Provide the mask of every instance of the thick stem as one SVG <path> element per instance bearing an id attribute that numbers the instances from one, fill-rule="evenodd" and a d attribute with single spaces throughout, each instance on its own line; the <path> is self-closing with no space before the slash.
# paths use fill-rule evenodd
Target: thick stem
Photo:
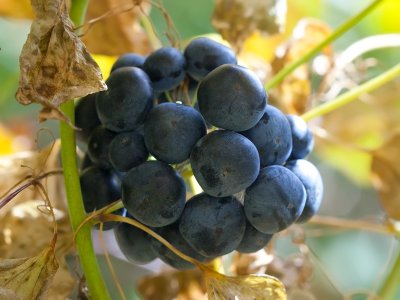
<path id="1" fill-rule="evenodd" d="M 265 88 L 268 90 L 273 88 L 286 78 L 287 74 L 288 75 L 301 65 L 308 61 L 319 52 L 335 40 L 342 35 L 360 21 L 372 11 L 376 8 L 378 4 L 384 0 L 376 0 L 359 13 L 344 23 L 340 26 L 329 36 L 319 44 L 297 60 L 294 61 L 281 70 L 266 84 Z"/>
<path id="2" fill-rule="evenodd" d="M 318 106 L 314 108 L 302 115 L 302 118 L 307 121 L 320 116 L 324 115 L 333 111 L 339 108 L 344 105 L 349 103 L 359 98 L 363 94 L 370 92 L 376 89 L 392 80 L 398 76 L 400 76 L 400 63 L 385 72 L 347 92 L 330 101 Z"/>
<path id="3" fill-rule="evenodd" d="M 79 176 L 76 153 L 75 134 L 74 130 L 64 122 L 60 122 L 60 128 L 62 165 L 63 165 L 65 185 L 70 219 L 72 228 L 74 232 L 76 231 L 82 221 L 87 217 L 84 209 L 80 187 Z M 97 262 L 95 253 L 92 242 L 90 224 L 85 224 L 77 234 L 76 239 L 76 246 L 83 272 L 84 272 L 90 294 L 93 299 L 106 300 L 110 299 Z M 83 23 L 88 3 L 88 0 L 72 0 L 70 13 L 71 19 L 74 23 L 76 27 Z M 73 124 L 74 122 L 74 102 L 71 100 L 61 106 L 63 111 Z"/>

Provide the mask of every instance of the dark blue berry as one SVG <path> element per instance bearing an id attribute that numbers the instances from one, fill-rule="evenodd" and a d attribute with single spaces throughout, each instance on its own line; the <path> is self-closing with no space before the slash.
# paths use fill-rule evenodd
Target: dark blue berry
<path id="1" fill-rule="evenodd" d="M 84 142 L 88 142 L 89 137 L 95 128 L 102 124 L 101 123 L 98 117 L 96 109 L 96 94 L 91 94 L 86 96 L 82 98 L 76 103 L 75 112 L 75 126 L 81 129 L 76 131 L 76 137 L 80 140 Z"/>
<path id="2" fill-rule="evenodd" d="M 108 90 L 99 93 L 96 99 L 96 105 L 99 118 L 103 125 L 110 130 L 117 132 L 130 131 L 135 129 L 141 125 L 144 121 L 153 104 L 153 92 L 149 78 L 141 69 L 134 67 L 123 67 L 113 71 L 107 81 Z"/>
<path id="3" fill-rule="evenodd" d="M 182 213 L 185 204 L 186 194 L 186 190 L 184 182 L 180 175 L 169 165 L 159 161 L 147 161 L 126 173 L 122 181 L 122 199 L 125 207 L 131 215 L 145 225 L 153 227 L 161 227 L 171 224 L 176 221 Z"/>
<path id="4" fill-rule="evenodd" d="M 156 158 L 167 163 L 179 163 L 188 159 L 195 144 L 200 138 L 206 134 L 206 128 L 204 120 L 199 112 L 197 112 L 194 108 L 180 104 L 172 103 L 162 103 L 152 109 L 144 125 L 144 137 L 146 145 L 150 153 Z"/>
<path id="5" fill-rule="evenodd" d="M 246 131 L 240 132 L 251 141 L 253 142 L 259 152 L 261 167 L 278 164 L 281 165 L 288 159 L 292 149 L 292 137 L 289 123 L 285 115 L 281 111 L 268 104 L 263 115 L 259 122 L 252 128 Z"/>
<path id="6" fill-rule="evenodd" d="M 126 53 L 128 54 L 121 55 L 115 62 L 112 67 L 111 72 L 123 67 L 136 67 L 140 68 L 143 66 L 145 59 L 143 56 L 133 53 Z"/>
<path id="7" fill-rule="evenodd" d="M 205 192 L 213 196 L 220 197 L 232 195 L 243 190 L 253 183 L 257 176 L 260 168 L 259 156 L 256 147 L 246 138 L 242 135 L 235 132 L 222 130 L 218 130 L 208 134 L 198 141 L 193 150 L 190 157 L 190 161 L 194 175 L 198 182 Z"/>
<path id="8" fill-rule="evenodd" d="M 241 241 L 239 245 L 236 249 L 236 251 L 243 253 L 252 253 L 260 250 L 264 248 L 268 243 L 271 239 L 273 235 L 267 233 L 263 233 L 259 231 L 246 220 L 246 227 L 245 232 Z"/>
<path id="9" fill-rule="evenodd" d="M 186 241 L 196 250 L 202 255 L 210 257 L 215 257 L 227 254 L 236 249 L 243 237 L 246 221 L 242 204 L 233 196 L 218 198 L 210 196 L 204 193 L 202 193 L 191 198 L 186 205 L 180 221 L 179 228 L 180 232 Z"/>
<path id="10" fill-rule="evenodd" d="M 116 135 L 117 134 L 107 129 L 103 126 L 98 126 L 92 133 L 89 139 L 88 144 L 88 151 L 89 157 L 93 163 L 97 164 L 104 168 L 111 168 L 111 164 L 109 160 L 109 145 Z"/>
<path id="11" fill-rule="evenodd" d="M 241 66 L 229 64 L 225 64 L 215 69 L 208 74 L 199 85 L 198 96 L 199 109 L 206 121 L 217 127 L 235 131 L 243 131 L 251 128 L 256 125 L 263 115 L 267 100 L 267 96 L 264 87 L 261 82 L 253 72 Z"/>
<path id="12" fill-rule="evenodd" d="M 115 170 L 122 172 L 126 172 L 130 170 L 130 169 L 139 165 L 147 160 L 149 153 L 145 145 L 143 135 L 134 130 L 130 132 L 125 132 L 117 134 L 111 142 L 109 146 L 109 159 L 111 164 Z"/>
<path id="13" fill-rule="evenodd" d="M 294 115 L 286 115 L 290 125 L 293 143 L 293 148 L 290 157 L 291 160 L 305 158 L 312 151 L 314 144 L 314 139 L 312 134 L 307 124 L 301 117 Z"/>
<path id="14" fill-rule="evenodd" d="M 305 205 L 306 197 L 305 189 L 302 183 L 295 174 L 286 168 L 281 166 L 270 166 L 260 170 L 260 173 L 255 182 L 250 187 L 246 189 L 244 199 L 244 208 L 247 219 L 256 229 L 264 233 L 268 233 L 272 234 L 285 229 L 295 222 L 300 216 Z"/>
<path id="15" fill-rule="evenodd" d="M 150 78 L 154 90 L 159 91 L 166 91 L 176 87 L 179 85 L 185 76 L 185 59 L 182 53 L 177 49 L 170 47 L 164 47 L 155 51 L 150 55 L 146 59 L 143 65 L 143 68 Z"/>
<path id="16" fill-rule="evenodd" d="M 318 170 L 311 162 L 302 159 L 290 161 L 285 166 L 294 173 L 300 180 L 303 184 L 305 188 L 307 196 L 305 206 L 302 213 L 296 222 L 300 223 L 304 223 L 310 219 L 315 215 L 319 208 L 322 200 L 323 194 L 323 184 L 321 176 Z"/>
<path id="17" fill-rule="evenodd" d="M 217 42 L 205 37 L 201 37 L 192 40 L 185 49 L 184 54 L 186 61 L 186 71 L 190 76 L 198 81 L 200 81 L 210 72 L 216 68 L 224 64 L 236 64 L 237 62 L 235 54 L 233 50 Z"/>
<path id="18" fill-rule="evenodd" d="M 136 264 L 145 264 L 150 262 L 154 260 L 157 256 L 152 247 L 152 242 L 153 238 L 144 231 L 129 224 L 121 222 L 114 227 L 114 232 L 117 243 L 120 249 L 126 258 L 130 261 Z M 131 218 L 125 211 L 124 215 Z"/>
<path id="19" fill-rule="evenodd" d="M 200 254 L 190 246 L 182 236 L 179 231 L 179 221 L 170 225 L 156 229 L 157 233 L 169 242 L 176 248 L 183 253 L 199 261 L 204 262 L 212 260 Z M 160 259 L 169 265 L 177 269 L 181 269 L 182 270 L 196 267 L 193 264 L 181 258 L 174 253 L 170 250 L 164 245 L 155 239 L 153 239 L 152 244 L 154 251 Z"/>

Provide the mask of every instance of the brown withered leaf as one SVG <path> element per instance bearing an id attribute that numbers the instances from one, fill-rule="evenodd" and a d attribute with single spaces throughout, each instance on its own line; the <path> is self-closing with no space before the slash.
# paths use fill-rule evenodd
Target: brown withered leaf
<path id="1" fill-rule="evenodd" d="M 239 52 L 245 40 L 253 33 L 257 31 L 263 34 L 275 34 L 281 32 L 285 24 L 286 18 L 286 0 L 217 0 L 212 19 L 212 24 L 221 35 L 226 40 Z"/>
<path id="2" fill-rule="evenodd" d="M 276 74 L 287 65 L 305 54 L 332 33 L 330 27 L 322 21 L 310 18 L 306 18 L 299 21 L 294 30 L 292 36 L 289 40 L 278 47 L 275 54 L 275 57 L 272 62 L 272 74 Z M 296 69 L 283 80 L 273 91 L 273 103 L 278 106 L 287 113 L 296 114 L 302 114 L 309 108 L 311 91 L 310 72 L 308 65 L 304 64 Z M 332 59 L 332 48 L 329 46 L 322 51 L 328 58 Z"/>
<path id="3" fill-rule="evenodd" d="M 42 299 L 43 298 L 54 275 L 58 268 L 58 264 L 54 255 L 54 243 L 52 243 L 42 251 L 39 255 L 26 258 L 10 259 L 0 260 L 0 285 L 3 289 L 2 293 L 9 293 L 11 296 L 13 292 L 19 299 L 29 300 Z"/>
<path id="4" fill-rule="evenodd" d="M 400 131 L 396 131 L 380 148 L 372 152 L 372 162 L 371 167 L 372 181 L 375 188 L 379 192 L 380 202 L 388 217 L 392 218 L 396 220 L 400 220 L 400 165 L 398 161 L 400 154 Z"/>
<path id="5" fill-rule="evenodd" d="M 171 299 L 190 300 L 195 300 L 202 299 L 206 293 L 206 289 L 204 279 L 200 270 L 196 269 L 195 270 L 175 271 L 167 272 L 154 276 L 149 276 L 142 278 L 138 284 L 137 289 L 140 294 L 142 299 L 149 300 L 167 300 Z"/>
<path id="6" fill-rule="evenodd" d="M 141 10 L 135 3 L 141 1 L 123 0 L 99 0 L 95 1 L 90 1 L 86 18 L 86 22 L 99 17 L 104 16 L 100 20 L 87 29 L 82 39 L 91 53 L 110 55 L 120 55 L 129 52 L 133 52 L 145 55 L 151 51 L 151 46 L 146 33 L 139 24 L 139 18 L 141 13 L 149 11 L 150 5 L 146 2 L 142 1 L 141 5 Z"/>
<path id="7" fill-rule="evenodd" d="M 20 75 L 19 86 L 16 97 L 19 102 L 25 105 L 37 102 L 43 106 L 43 111 L 40 120 L 51 118 L 63 120 L 70 123 L 68 119 L 58 107 L 63 103 L 77 97 L 81 97 L 107 88 L 102 78 L 99 67 L 91 57 L 84 45 L 76 35 L 69 17 L 65 2 L 61 0 L 32 0 L 32 6 L 37 16 L 31 26 L 31 30 L 20 54 Z"/>

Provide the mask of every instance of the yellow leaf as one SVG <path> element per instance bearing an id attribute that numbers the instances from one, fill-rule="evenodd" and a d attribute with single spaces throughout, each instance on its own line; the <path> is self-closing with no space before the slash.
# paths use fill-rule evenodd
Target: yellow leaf
<path id="1" fill-rule="evenodd" d="M 32 19 L 34 18 L 34 14 L 32 8 L 31 8 L 29 0 L 17 0 L 19 1 L 11 0 L 2 0 L 0 3 L 0 15 L 3 16 L 17 18 L 28 19 Z"/>
<path id="2" fill-rule="evenodd" d="M 372 158 L 371 171 L 373 184 L 379 194 L 380 202 L 388 217 L 398 220 L 400 220 L 400 165 L 398 159 L 400 156 L 400 131 L 398 131 L 390 138 L 378 149 L 372 152 Z"/>
<path id="3" fill-rule="evenodd" d="M 30 258 L 8 259 L 0 260 L 0 286 L 3 288 L 0 291 L 0 295 L 5 294 L 12 295 L 13 293 L 18 297 L 17 299 L 31 300 L 40 299 L 45 294 L 52 279 L 58 267 L 58 265 L 54 255 L 54 244 L 51 244 L 38 255 Z"/>
<path id="4" fill-rule="evenodd" d="M 69 122 L 69 120 L 59 108 L 61 104 L 71 99 L 107 89 L 103 80 L 99 68 L 75 33 L 67 11 L 65 1 L 59 0 L 32 0 L 32 5 L 36 13 L 36 17 L 31 26 L 31 30 L 26 42 L 23 47 L 20 58 L 20 75 L 19 86 L 16 96 L 17 100 L 23 104 L 39 103 L 44 107 L 38 119 L 43 121 L 50 118 L 63 120 Z"/>
<path id="5" fill-rule="evenodd" d="M 103 78 L 106 80 L 108 77 L 111 71 L 113 65 L 118 57 L 116 56 L 111 56 L 95 54 L 94 53 L 93 58 L 99 66 L 100 69 L 103 75 Z"/>
<path id="6" fill-rule="evenodd" d="M 89 2 L 88 12 L 86 17 L 86 21 L 104 16 L 85 32 L 83 39 L 89 51 L 92 53 L 108 55 L 120 55 L 129 52 L 133 52 L 144 55 L 151 52 L 151 46 L 147 35 L 139 23 L 140 14 L 149 10 L 150 6 L 146 3 L 141 3 L 141 9 L 134 3 L 139 1 L 125 0 L 98 0 Z"/>
<path id="7" fill-rule="evenodd" d="M 282 300 L 287 299 L 286 291 L 284 286 L 277 278 L 267 275 L 253 275 L 232 277 L 223 275 L 208 268 L 200 265 L 200 267 L 204 273 L 206 280 L 208 299 L 211 300 L 239 299 L 244 300 Z"/>

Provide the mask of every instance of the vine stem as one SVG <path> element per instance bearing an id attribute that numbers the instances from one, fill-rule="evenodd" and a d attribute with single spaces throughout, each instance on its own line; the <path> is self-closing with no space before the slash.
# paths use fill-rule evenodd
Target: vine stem
<path id="1" fill-rule="evenodd" d="M 314 56 L 323 49 L 347 31 L 353 27 L 372 11 L 384 0 L 375 0 L 368 6 L 360 12 L 341 25 L 329 36 L 303 56 L 289 64 L 284 68 L 279 71 L 265 86 L 267 90 L 271 89 L 275 87 L 282 81 L 292 72 L 301 65 L 307 62 Z"/>
<path id="2" fill-rule="evenodd" d="M 76 152 L 75 133 L 73 129 L 65 122 L 60 122 L 61 152 L 62 162 L 64 173 L 64 178 L 70 219 L 72 228 L 75 233 L 80 224 L 86 217 L 81 194 Z M 76 239 L 76 248 L 79 256 L 82 269 L 84 273 L 91 298 L 98 300 L 107 300 L 111 299 L 108 293 L 107 289 L 100 272 L 92 242 L 91 233 L 91 228 L 90 224 L 85 224 L 77 234 Z M 83 24 L 88 4 L 88 0 L 72 0 L 71 4 L 70 15 L 72 22 L 77 26 Z M 61 108 L 74 125 L 74 101 L 70 100 L 62 105 Z"/>
<path id="3" fill-rule="evenodd" d="M 318 106 L 314 108 L 302 115 L 302 117 L 306 122 L 314 118 L 324 115 L 337 109 L 344 105 L 349 103 L 357 99 L 361 95 L 372 91 L 387 83 L 395 78 L 400 75 L 400 63 L 390 69 L 368 81 L 361 85 L 360 85 L 330 101 Z"/>

